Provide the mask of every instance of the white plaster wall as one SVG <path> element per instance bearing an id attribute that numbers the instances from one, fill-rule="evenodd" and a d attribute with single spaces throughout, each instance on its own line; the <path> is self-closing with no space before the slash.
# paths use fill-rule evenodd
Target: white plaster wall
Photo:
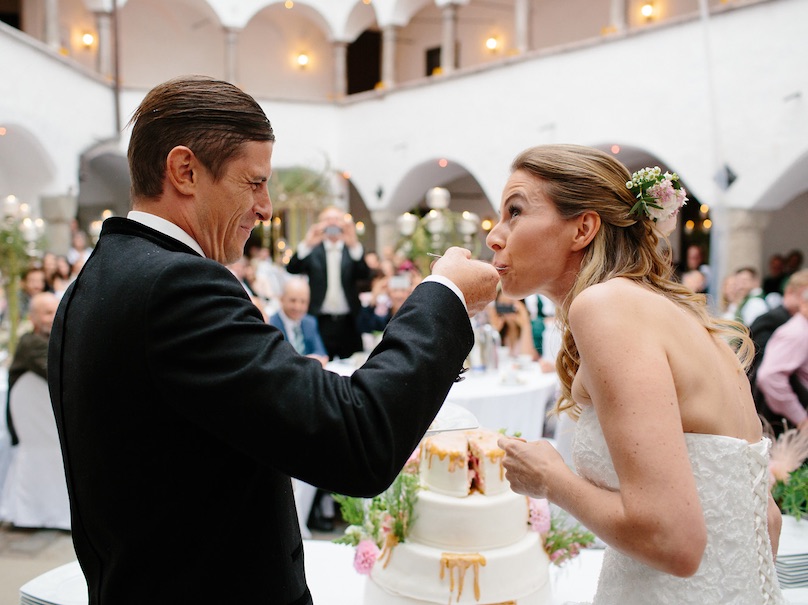
<path id="1" fill-rule="evenodd" d="M 20 125 L 42 151 L 43 157 L 31 158 L 30 162 L 42 162 L 41 180 L 22 183 L 19 175 L 5 174 L 6 187 L 28 191 L 27 196 L 34 198 L 40 195 L 77 192 L 79 155 L 97 142 L 114 136 L 114 108 L 112 90 L 94 75 L 79 68 L 75 63 L 52 53 L 42 45 L 7 27 L 1 27 L 0 32 L 0 57 L 4 57 L 3 76 L 0 80 L 0 114 L 3 124 Z M 13 150 L 2 149 L 1 154 L 13 153 Z"/>
<path id="2" fill-rule="evenodd" d="M 808 257 L 808 190 L 780 210 L 776 211 L 771 214 L 769 222 L 764 232 L 762 257 L 764 269 L 768 267 L 767 263 L 770 256 L 776 253 L 784 254 L 793 249 L 799 249 Z"/>
<path id="3" fill-rule="evenodd" d="M 331 97 L 334 86 L 333 77 L 334 65 L 332 48 L 323 31 L 317 28 L 314 23 L 299 12 L 289 11 L 280 4 L 259 12 L 239 34 L 239 65 L 238 82 L 255 96 L 279 99 L 310 100 L 322 101 Z M 297 56 L 301 51 L 309 54 L 310 62 L 303 70 L 297 65 Z"/>

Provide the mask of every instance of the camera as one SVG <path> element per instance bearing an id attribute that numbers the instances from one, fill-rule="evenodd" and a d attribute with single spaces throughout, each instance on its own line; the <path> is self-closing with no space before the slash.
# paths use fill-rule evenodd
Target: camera
<path id="1" fill-rule="evenodd" d="M 499 315 L 512 314 L 516 313 L 516 308 L 514 304 L 497 303 L 495 304 L 496 312 Z"/>
<path id="2" fill-rule="evenodd" d="M 332 236 L 341 235 L 343 231 L 342 228 L 336 225 L 330 225 L 324 228 L 324 234 L 328 236 Z"/>

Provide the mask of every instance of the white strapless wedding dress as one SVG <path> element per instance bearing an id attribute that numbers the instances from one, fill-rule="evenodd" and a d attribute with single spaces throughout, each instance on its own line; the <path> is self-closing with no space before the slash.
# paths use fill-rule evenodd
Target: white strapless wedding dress
<path id="1" fill-rule="evenodd" d="M 707 546 L 698 572 L 690 578 L 680 578 L 651 568 L 607 547 L 593 605 L 760 605 L 764 604 L 779 605 L 785 603 L 776 576 L 767 528 L 768 468 L 768 438 L 752 445 L 743 440 L 717 435 L 685 434 L 686 442 L 707 526 Z M 594 483 L 613 490 L 619 489 L 619 484 L 597 416 L 592 406 L 584 406 L 576 431 L 573 457 L 578 473 Z"/>

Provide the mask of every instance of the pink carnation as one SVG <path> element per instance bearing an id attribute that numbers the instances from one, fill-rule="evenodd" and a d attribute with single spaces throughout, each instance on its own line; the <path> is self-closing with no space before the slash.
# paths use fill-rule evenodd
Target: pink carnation
<path id="1" fill-rule="evenodd" d="M 686 200 L 686 194 L 684 188 L 676 189 L 673 186 L 672 181 L 666 178 L 648 189 L 647 194 L 654 198 L 657 205 L 661 206 L 661 209 L 648 206 L 648 212 L 651 218 L 658 222 L 668 219 L 677 214 L 679 210 Z"/>
<path id="2" fill-rule="evenodd" d="M 545 534 L 550 530 L 551 524 L 551 518 L 549 505 L 546 499 L 537 499 L 529 498 L 529 512 L 530 510 L 529 522 L 533 530 L 540 534 Z"/>
<path id="3" fill-rule="evenodd" d="M 380 554 L 380 549 L 372 540 L 366 539 L 359 542 L 355 550 L 354 567 L 357 572 L 364 575 L 369 575 L 376 561 Z"/>

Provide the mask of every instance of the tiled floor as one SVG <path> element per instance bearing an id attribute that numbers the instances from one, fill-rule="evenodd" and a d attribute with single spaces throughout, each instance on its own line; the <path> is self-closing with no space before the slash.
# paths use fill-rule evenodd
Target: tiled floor
<path id="1" fill-rule="evenodd" d="M 75 554 L 69 532 L 58 530 L 29 530 L 13 528 L 5 523 L 0 528 L 0 605 L 19 605 L 19 588 L 28 581 L 47 571 L 74 560 Z"/>
<path id="2" fill-rule="evenodd" d="M 65 531 L 40 529 L 29 530 L 14 528 L 7 524 L 0 524 L 0 605 L 19 605 L 19 588 L 30 580 L 50 570 L 75 560 L 75 556 L 70 533 Z M 338 524 L 334 532 L 313 532 L 313 539 L 324 540 L 331 540 L 343 534 L 344 524 Z"/>

